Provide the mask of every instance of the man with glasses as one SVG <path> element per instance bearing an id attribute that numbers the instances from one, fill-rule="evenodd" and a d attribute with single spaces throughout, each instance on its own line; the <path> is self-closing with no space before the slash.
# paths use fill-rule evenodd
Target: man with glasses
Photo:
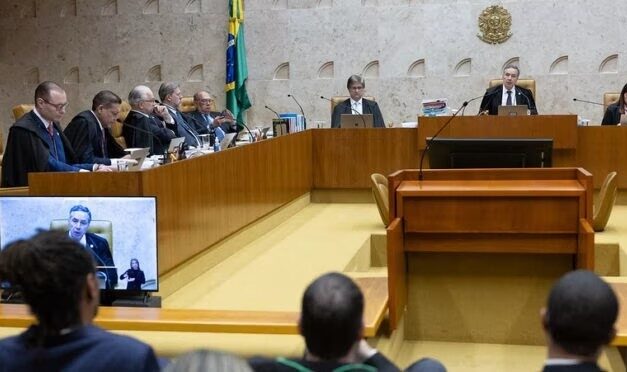
<path id="1" fill-rule="evenodd" d="M 127 116 L 123 124 L 123 134 L 128 147 L 150 148 L 150 153 L 159 155 L 164 154 L 168 147 L 170 140 L 176 137 L 175 131 L 176 129 L 175 122 L 164 105 L 157 105 L 152 90 L 145 85 L 139 85 L 132 89 L 128 97 L 128 101 L 132 109 Z"/>
<path id="2" fill-rule="evenodd" d="M 363 98 L 365 90 L 365 81 L 360 75 L 351 75 L 347 82 L 347 88 L 349 92 L 350 98 L 336 105 L 333 111 L 331 126 L 333 128 L 339 128 L 341 123 L 341 114 L 352 114 L 354 115 L 373 114 L 373 123 L 374 127 L 384 128 L 385 126 L 382 114 L 377 103 Z"/>
<path id="3" fill-rule="evenodd" d="M 2 187 L 28 186 L 28 173 L 55 171 L 68 172 L 91 171 L 110 171 L 111 169 L 101 164 L 88 163 L 80 164 L 69 141 L 62 132 L 59 122 L 65 113 L 68 103 L 65 91 L 57 84 L 48 80 L 40 84 L 35 91 L 35 108 L 16 121 L 10 129 L 6 149 L 3 160 L 1 184 Z"/>
<path id="4" fill-rule="evenodd" d="M 193 95 L 196 111 L 191 112 L 189 116 L 194 119 L 195 122 L 205 127 L 210 131 L 212 131 L 219 126 L 225 133 L 234 133 L 238 131 L 234 125 L 234 119 L 232 113 L 227 109 L 222 112 L 212 111 L 215 100 L 207 91 L 202 90 Z"/>
<path id="5" fill-rule="evenodd" d="M 128 158 L 124 150 L 115 140 L 110 131 L 111 126 L 115 123 L 120 112 L 121 98 L 114 93 L 108 90 L 103 90 L 96 94 L 92 101 L 92 109 L 84 111 L 75 116 L 65 129 L 64 133 L 71 143 L 80 162 L 83 163 L 98 163 L 117 166 L 118 163 L 126 161 L 132 162 L 132 159 L 122 160 L 119 158 Z"/>

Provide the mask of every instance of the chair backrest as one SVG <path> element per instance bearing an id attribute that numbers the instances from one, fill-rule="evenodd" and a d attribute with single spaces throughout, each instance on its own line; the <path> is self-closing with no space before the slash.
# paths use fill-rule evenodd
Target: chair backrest
<path id="1" fill-rule="evenodd" d="M 21 118 L 24 114 L 31 111 L 35 107 L 34 104 L 21 104 L 14 106 L 12 109 L 13 116 L 16 121 Z"/>
<path id="2" fill-rule="evenodd" d="M 113 250 L 112 229 L 112 222 L 107 220 L 92 220 L 90 224 L 87 232 L 95 234 L 107 240 L 110 250 Z M 50 226 L 50 230 L 57 230 L 68 231 L 68 218 L 63 219 L 55 219 L 51 221 Z"/>
<path id="3" fill-rule="evenodd" d="M 605 111 L 609 105 L 614 103 L 618 101 L 620 97 L 620 92 L 605 92 L 603 96 L 603 109 L 605 113 Z"/>
<path id="4" fill-rule="evenodd" d="M 350 98 L 350 96 L 333 96 L 331 99 L 331 112 L 332 114 L 335 107 L 338 104 Z M 364 96 L 363 98 L 368 100 L 375 101 L 375 97 L 369 96 Z"/>
<path id="5" fill-rule="evenodd" d="M 373 195 L 379 211 L 380 216 L 384 225 L 387 227 L 389 223 L 389 212 L 388 189 L 388 182 L 387 178 L 383 175 L 378 173 L 373 173 L 371 176 L 371 186 Z"/>
<path id="6" fill-rule="evenodd" d="M 186 96 L 182 98 L 179 106 L 179 110 L 184 113 L 187 113 L 192 112 L 196 110 L 196 107 L 194 101 L 193 96 Z M 215 102 L 214 100 L 211 104 L 211 111 L 217 111 Z"/>
<path id="7" fill-rule="evenodd" d="M 120 111 L 117 119 L 115 123 L 111 127 L 110 131 L 112 135 L 118 144 L 124 149 L 128 147 L 125 141 L 123 134 L 123 123 L 131 109 L 131 107 L 127 101 L 122 101 L 122 103 L 120 106 Z"/>
<path id="8" fill-rule="evenodd" d="M 529 89 L 532 93 L 534 99 L 537 103 L 536 87 L 536 83 L 534 79 L 520 79 L 517 81 L 517 85 L 524 88 Z M 492 79 L 489 83 L 489 88 L 503 84 L 503 80 L 501 79 Z"/>
<path id="9" fill-rule="evenodd" d="M 606 177 L 601 189 L 598 197 L 599 201 L 594 213 L 593 220 L 593 229 L 596 231 L 604 231 L 612 211 L 617 195 L 617 172 L 610 172 Z"/>

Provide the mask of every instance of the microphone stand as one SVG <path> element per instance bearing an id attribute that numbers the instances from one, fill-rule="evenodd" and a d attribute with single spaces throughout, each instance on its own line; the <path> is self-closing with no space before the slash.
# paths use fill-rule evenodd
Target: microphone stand
<path id="1" fill-rule="evenodd" d="M 277 112 L 268 106 L 266 104 L 264 107 L 272 112 L 276 115 L 278 119 L 281 119 L 280 115 L 277 113 L 279 112 Z"/>
<path id="2" fill-rule="evenodd" d="M 441 126 L 439 130 L 432 136 L 430 140 L 428 140 L 425 148 L 422 154 L 420 159 L 419 170 L 419 175 L 418 177 L 419 181 L 422 181 L 424 176 L 423 171 L 423 164 L 424 158 L 426 154 L 430 148 L 433 140 L 446 128 L 459 113 L 461 111 L 466 108 L 470 102 L 471 102 L 479 98 L 485 97 L 482 95 L 473 98 L 467 101 L 464 101 L 457 111 L 449 118 L 445 124 Z"/>
<path id="3" fill-rule="evenodd" d="M 591 101 L 583 100 L 577 98 L 573 98 L 573 101 L 577 102 L 581 102 L 591 104 L 602 106 L 604 106 L 604 104 L 596 102 Z"/>
<path id="4" fill-rule="evenodd" d="M 135 143 L 136 133 L 136 132 L 140 132 L 142 133 L 149 134 L 150 136 L 150 145 L 151 149 L 154 149 L 153 142 L 153 138 L 156 139 L 159 144 L 159 146 L 166 150 L 164 150 L 164 163 L 166 162 L 167 154 L 168 149 L 164 147 L 162 142 L 161 141 L 152 131 L 148 130 L 129 124 L 125 122 L 122 122 L 122 125 L 134 129 L 133 135 L 133 139 Z M 151 118 L 148 119 L 152 120 Z"/>
<path id="5" fill-rule="evenodd" d="M 293 95 L 289 94 L 287 96 L 292 98 L 295 101 L 299 108 L 303 117 L 304 130 L 305 129 L 307 128 L 306 122 L 306 119 L 303 108 Z"/>

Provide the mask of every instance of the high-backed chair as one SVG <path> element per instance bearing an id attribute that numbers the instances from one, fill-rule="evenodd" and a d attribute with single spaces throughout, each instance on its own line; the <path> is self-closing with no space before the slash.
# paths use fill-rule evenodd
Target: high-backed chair
<path id="1" fill-rule="evenodd" d="M 332 114 L 335 107 L 338 104 L 350 98 L 349 96 L 333 96 L 331 99 L 331 112 Z M 375 98 L 371 96 L 364 96 L 363 98 L 368 100 L 375 101 Z"/>
<path id="2" fill-rule="evenodd" d="M 536 87 L 536 83 L 534 79 L 520 79 L 517 81 L 517 85 L 524 88 L 529 89 L 532 93 L 534 99 L 537 103 Z M 489 88 L 503 84 L 503 79 L 492 79 L 489 83 Z"/>
<path id="3" fill-rule="evenodd" d="M 187 113 L 192 112 L 196 110 L 196 105 L 195 107 L 193 96 L 186 96 L 182 98 L 179 106 L 179 110 L 184 113 Z M 217 111 L 215 101 L 211 102 L 211 106 L 210 110 L 213 112 Z"/>
<path id="4" fill-rule="evenodd" d="M 16 121 L 22 117 L 22 116 L 28 112 L 29 112 L 34 108 L 34 104 L 20 104 L 13 107 L 12 110 L 14 118 Z"/>
<path id="5" fill-rule="evenodd" d="M 606 177 L 604 182 L 600 190 L 598 198 L 598 203 L 594 206 L 593 221 L 593 229 L 596 231 L 603 231 L 605 228 L 609 219 L 617 196 L 617 172 L 610 172 Z"/>
<path id="6" fill-rule="evenodd" d="M 109 247 L 111 251 L 113 250 L 112 227 L 112 222 L 107 220 L 92 220 L 87 231 L 87 232 L 95 234 L 107 240 Z M 68 218 L 63 219 L 55 219 L 51 221 L 50 226 L 50 230 L 55 230 L 68 231 Z"/>
<path id="7" fill-rule="evenodd" d="M 378 173 L 373 173 L 371 176 L 371 186 L 373 195 L 379 211 L 379 213 L 383 223 L 386 227 L 389 223 L 389 211 L 388 188 L 388 182 L 387 178 L 383 175 Z"/>
<path id="8" fill-rule="evenodd" d="M 123 123 L 131 109 L 130 105 L 126 101 L 122 101 L 122 103 L 120 106 L 120 111 L 116 122 L 112 125 L 110 130 L 112 135 L 116 141 L 123 149 L 128 147 L 126 143 L 124 138 L 122 128 L 123 130 Z"/>
<path id="9" fill-rule="evenodd" d="M 620 97 L 620 92 L 605 92 L 603 96 L 603 108 L 604 112 L 605 112 L 608 106 L 618 101 Z"/>

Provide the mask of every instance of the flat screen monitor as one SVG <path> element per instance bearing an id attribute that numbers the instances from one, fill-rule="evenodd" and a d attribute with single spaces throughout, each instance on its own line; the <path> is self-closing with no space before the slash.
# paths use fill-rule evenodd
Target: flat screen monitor
<path id="1" fill-rule="evenodd" d="M 427 138 L 431 142 L 428 154 L 430 167 L 432 169 L 471 168 L 540 168 L 552 166 L 552 156 L 553 140 L 540 138 L 454 138 L 436 137 L 435 139 Z"/>
<path id="2" fill-rule="evenodd" d="M 9 243 L 21 239 L 28 239 L 41 230 L 61 230 L 81 243 L 93 256 L 96 267 L 96 275 L 101 289 L 109 293 L 152 292 L 159 291 L 158 264 L 156 197 L 27 197 L 1 196 L 0 201 L 0 248 L 5 249 Z M 10 283 L 2 283 L 2 289 L 12 288 Z"/>

